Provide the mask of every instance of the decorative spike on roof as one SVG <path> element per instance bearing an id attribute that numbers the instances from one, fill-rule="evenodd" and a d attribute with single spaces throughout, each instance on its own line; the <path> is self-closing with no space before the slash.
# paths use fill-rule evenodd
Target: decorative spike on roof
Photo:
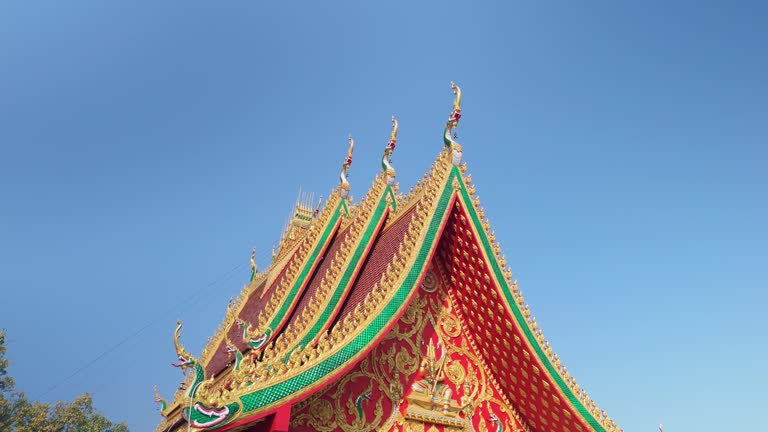
<path id="1" fill-rule="evenodd" d="M 186 374 L 187 368 L 192 368 L 194 372 L 191 376 L 191 383 L 189 379 L 185 382 L 186 390 L 185 397 L 192 399 L 205 379 L 205 372 L 203 367 L 199 360 L 186 351 L 180 343 L 180 331 L 182 327 L 182 323 L 177 320 L 177 326 L 174 332 L 174 344 L 179 361 L 179 363 L 171 364 L 175 367 L 178 367 L 182 369 L 182 373 Z"/>
<path id="2" fill-rule="evenodd" d="M 456 97 L 453 104 L 453 109 L 446 124 L 444 132 L 444 144 L 452 153 L 452 163 L 455 167 L 461 165 L 463 153 L 462 145 L 455 141 L 456 135 L 453 130 L 458 127 L 459 120 L 462 116 L 460 107 L 462 94 L 459 86 L 452 81 L 451 86 Z"/>
<path id="3" fill-rule="evenodd" d="M 272 259 L 274 261 L 285 256 L 285 253 L 293 248 L 297 243 L 308 231 L 316 216 L 314 204 L 314 193 L 305 193 L 300 189 L 294 206 L 289 217 L 288 221 L 285 226 L 276 251 L 273 250 Z"/>
<path id="4" fill-rule="evenodd" d="M 314 210 L 312 204 L 314 200 L 314 193 L 300 193 L 297 199 L 293 212 L 291 224 L 304 227 L 308 226 L 312 221 L 314 214 Z"/>
<path id="5" fill-rule="evenodd" d="M 192 366 L 193 364 L 197 362 L 197 359 L 190 354 L 180 343 L 180 331 L 182 327 L 182 323 L 179 321 L 177 321 L 177 326 L 174 332 L 173 340 L 179 362 L 171 364 L 175 367 L 181 368 L 183 373 L 186 373 L 187 368 Z"/>
<path id="6" fill-rule="evenodd" d="M 340 181 L 339 190 L 341 197 L 345 199 L 348 197 L 350 189 L 350 185 L 348 181 L 347 174 L 352 162 L 352 158 L 354 147 L 354 141 L 351 133 L 348 137 L 349 148 L 340 173 Z"/>
<path id="7" fill-rule="evenodd" d="M 386 174 L 386 183 L 391 186 L 394 184 L 396 173 L 391 164 L 391 156 L 396 146 L 397 141 L 398 123 L 394 115 L 390 118 L 393 125 L 390 139 L 385 148 L 382 160 L 382 169 Z"/>
<path id="8" fill-rule="evenodd" d="M 154 401 L 159 405 L 159 410 L 162 416 L 164 417 L 168 414 L 166 412 L 168 405 L 167 400 L 161 397 L 158 392 L 157 385 L 154 385 L 153 388 Z"/>
<path id="9" fill-rule="evenodd" d="M 258 270 L 255 260 L 256 248 L 254 247 L 251 254 L 250 259 L 250 265 L 251 273 L 250 281 L 251 283 L 254 279 L 256 274 L 257 274 Z"/>
<path id="10" fill-rule="evenodd" d="M 455 129 L 458 125 L 459 120 L 461 117 L 461 110 L 460 105 L 462 96 L 460 87 L 452 81 L 451 83 L 451 87 L 453 90 L 453 92 L 456 97 L 453 104 L 453 110 L 450 115 L 448 122 L 451 129 Z"/>
<path id="11" fill-rule="evenodd" d="M 313 216 L 313 217 L 317 218 L 320 212 L 323 198 L 321 195 L 318 200 L 317 205 L 314 211 Z"/>

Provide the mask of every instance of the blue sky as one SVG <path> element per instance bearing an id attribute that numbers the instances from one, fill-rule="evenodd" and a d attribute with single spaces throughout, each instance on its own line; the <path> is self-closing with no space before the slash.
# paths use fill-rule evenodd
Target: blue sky
<path id="1" fill-rule="evenodd" d="M 393 114 L 400 119 L 399 143 L 392 161 L 406 190 L 426 171 L 441 148 L 441 130 L 451 105 L 450 80 L 459 82 L 465 93 L 459 139 L 487 214 L 517 279 L 549 341 L 582 386 L 627 431 L 652 431 L 663 421 L 666 431 L 750 430 L 768 420 L 764 404 L 768 284 L 768 76 L 766 3 L 745 1 L 609 2 L 311 2 L 279 5 L 275 1 L 48 2 L 5 1 L 0 7 L 0 283 L 3 301 L 0 327 L 7 328 L 12 373 L 21 389 L 48 402 L 92 391 L 100 411 L 138 431 L 152 430 L 159 419 L 151 398 L 153 383 L 168 397 L 183 376 L 168 364 L 175 359 L 171 336 L 175 319 L 185 321 L 184 344 L 197 354 L 223 317 L 226 302 L 247 283 L 249 250 L 256 245 L 260 266 L 265 266 L 299 188 L 327 196 L 336 183 L 349 132 L 356 137 L 351 193 L 360 198 L 377 172 Z"/>

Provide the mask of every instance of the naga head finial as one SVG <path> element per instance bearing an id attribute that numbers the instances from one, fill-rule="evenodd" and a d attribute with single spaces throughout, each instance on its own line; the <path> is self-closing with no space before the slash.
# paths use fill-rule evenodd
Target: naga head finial
<path id="1" fill-rule="evenodd" d="M 154 401 L 159 403 L 160 402 L 164 399 L 159 395 L 157 385 L 154 385 L 153 388 Z"/>
<path id="2" fill-rule="evenodd" d="M 348 169 L 351 165 L 352 161 L 352 157 L 354 148 L 354 140 L 351 134 L 349 134 L 348 139 L 349 146 L 346 158 L 345 159 L 343 166 L 344 169 Z"/>
<path id="3" fill-rule="evenodd" d="M 258 268 L 256 263 L 255 260 L 256 248 L 254 247 L 251 254 L 250 259 L 250 264 L 252 275 L 254 275 L 258 272 Z"/>
<path id="4" fill-rule="evenodd" d="M 196 359 L 192 355 L 186 351 L 180 343 L 180 331 L 182 327 L 182 323 L 179 321 L 177 321 L 177 326 L 174 332 L 174 343 L 179 361 L 179 363 L 171 363 L 175 367 L 180 367 L 183 373 L 186 373 L 186 369 L 196 363 Z"/>
<path id="5" fill-rule="evenodd" d="M 349 146 L 346 158 L 345 158 L 340 175 L 340 194 L 342 198 L 346 198 L 349 194 L 350 187 L 349 183 L 347 179 L 347 172 L 352 162 L 352 158 L 354 146 L 354 141 L 350 133 L 348 138 Z"/>
<path id="6" fill-rule="evenodd" d="M 396 173 L 394 169 L 391 165 L 391 156 L 396 146 L 397 141 L 398 123 L 395 117 L 391 116 L 392 126 L 393 124 L 390 139 L 385 148 L 382 160 L 382 170 L 385 171 L 387 184 L 391 186 L 394 182 Z"/>
<path id="7" fill-rule="evenodd" d="M 398 126 L 398 122 L 395 117 L 395 115 L 391 116 L 392 125 L 392 130 L 389 143 L 387 145 L 387 149 L 390 150 L 390 154 L 394 149 L 396 145 L 397 140 Z"/>
<path id="8" fill-rule="evenodd" d="M 235 299 L 231 297 L 228 302 L 225 317 L 225 322 L 227 327 L 233 325 L 236 319 L 236 314 L 237 310 L 236 309 L 237 303 Z"/>
<path id="9" fill-rule="evenodd" d="M 318 217 L 321 209 L 321 205 L 323 198 L 324 197 L 320 196 L 316 207 L 313 213 L 313 215 L 314 217 Z"/>
<path id="10" fill-rule="evenodd" d="M 453 109 L 449 117 L 448 122 L 448 128 L 452 129 L 456 128 L 461 117 L 461 110 L 460 105 L 462 96 L 460 87 L 452 81 L 451 83 L 451 87 L 453 90 L 453 92 L 456 97 L 453 104 Z"/>
<path id="11" fill-rule="evenodd" d="M 167 408 L 167 400 L 161 397 L 158 392 L 157 385 L 153 385 L 154 402 L 160 405 L 160 411 L 163 416 L 165 416 L 165 411 Z"/>
<path id="12" fill-rule="evenodd" d="M 230 353 L 230 354 L 238 351 L 238 350 L 235 344 L 230 339 L 228 334 L 225 334 L 225 352 Z"/>

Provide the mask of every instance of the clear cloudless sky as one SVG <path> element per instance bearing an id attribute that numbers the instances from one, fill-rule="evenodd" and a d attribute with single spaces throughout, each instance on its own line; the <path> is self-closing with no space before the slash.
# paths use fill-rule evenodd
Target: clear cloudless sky
<path id="1" fill-rule="evenodd" d="M 523 292 L 551 344 L 581 385 L 627 431 L 688 431 L 762 430 L 766 424 L 768 297 L 768 3 L 759 1 L 543 1 L 469 2 L 79 1 L 4 0 L 0 8 L 0 327 L 7 329 L 11 373 L 28 395 L 50 402 L 92 391 L 98 410 L 140 432 L 153 430 L 160 418 L 152 401 L 153 383 L 169 398 L 183 376 L 168 364 L 175 359 L 171 335 L 177 317 L 184 321 L 183 343 L 198 354 L 223 317 L 227 301 L 247 283 L 249 250 L 256 245 L 259 265 L 265 267 L 300 187 L 325 196 L 336 184 L 349 132 L 357 142 L 351 174 L 353 196 L 362 197 L 377 172 L 393 114 L 400 119 L 399 143 L 393 159 L 403 191 L 423 176 L 442 147 L 441 132 L 453 101 L 448 82 L 455 79 L 465 91 L 459 136 L 482 203 Z"/>

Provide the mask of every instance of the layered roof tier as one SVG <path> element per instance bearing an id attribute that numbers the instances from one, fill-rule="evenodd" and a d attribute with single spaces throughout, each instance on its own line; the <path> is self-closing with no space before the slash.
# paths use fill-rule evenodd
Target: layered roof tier
<path id="1" fill-rule="evenodd" d="M 446 145 L 425 176 L 408 194 L 400 194 L 393 183 L 394 171 L 387 162 L 360 203 L 351 205 L 342 186 L 333 191 L 324 206 L 307 220 L 287 230 L 270 267 L 255 277 L 228 309 L 225 319 L 198 360 L 187 353 L 178 341 L 180 324 L 175 337 L 181 367 L 195 369 L 163 413 L 166 417 L 157 430 L 176 430 L 190 425 L 199 430 L 262 430 L 287 430 L 292 407 L 332 385 L 363 361 L 387 338 L 413 302 L 429 268 L 436 269 L 464 330 L 469 348 L 487 371 L 511 413 L 509 421 L 528 431 L 616 431 L 620 430 L 576 383 L 543 336 L 509 270 L 461 159 L 463 151 L 450 133 L 460 117 L 460 109 L 456 103 L 443 138 Z M 461 410 L 455 421 L 472 429 L 470 415 Z M 458 384 L 452 388 L 456 401 L 471 397 Z"/>

